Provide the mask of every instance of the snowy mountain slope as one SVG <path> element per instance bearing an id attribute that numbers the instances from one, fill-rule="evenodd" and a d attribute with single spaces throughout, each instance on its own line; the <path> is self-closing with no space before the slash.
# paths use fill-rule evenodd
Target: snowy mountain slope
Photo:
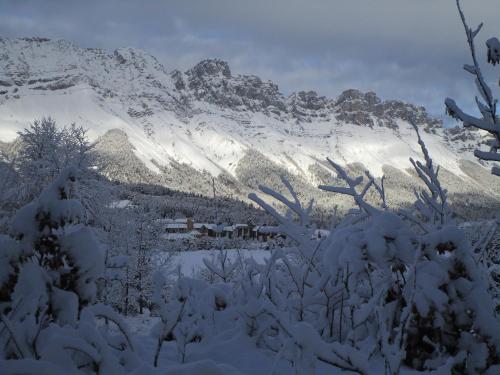
<path id="1" fill-rule="evenodd" d="M 186 72 L 169 72 L 153 57 L 139 50 L 128 48 L 116 50 L 112 53 L 97 49 L 84 49 L 65 41 L 36 38 L 20 39 L 0 39 L 0 140 L 9 141 L 34 118 L 52 115 L 60 125 L 75 122 L 89 129 L 89 134 L 94 140 L 112 129 L 121 129 L 126 133 L 137 157 L 154 173 L 162 173 L 164 168 L 185 164 L 202 173 L 238 179 L 237 171 L 239 164 L 249 152 L 256 151 L 281 168 L 313 185 L 317 183 L 317 176 L 311 171 L 329 157 L 342 164 L 361 163 L 376 176 L 381 176 L 385 167 L 392 167 L 408 175 L 409 157 L 420 158 L 421 154 L 410 119 L 418 125 L 435 162 L 471 186 L 480 187 L 461 167 L 464 159 L 477 167 L 476 173 L 489 173 L 474 160 L 471 149 L 484 140 L 482 133 L 460 129 L 444 129 L 439 121 L 429 117 L 423 108 L 398 101 L 382 101 L 373 93 L 362 93 L 356 90 L 348 90 L 335 99 L 324 98 L 313 92 L 297 92 L 285 98 L 276 85 L 254 76 L 233 75 L 227 63 L 219 60 L 205 60 Z"/>

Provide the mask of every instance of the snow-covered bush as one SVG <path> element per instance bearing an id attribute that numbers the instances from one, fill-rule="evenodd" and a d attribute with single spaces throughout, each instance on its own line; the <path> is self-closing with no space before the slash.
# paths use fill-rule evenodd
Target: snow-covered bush
<path id="1" fill-rule="evenodd" d="M 152 275 L 155 269 L 165 268 L 166 264 L 154 264 L 154 255 L 157 250 L 160 234 L 158 226 L 155 222 L 156 217 L 154 213 L 147 211 L 141 207 L 132 206 L 123 208 L 110 208 L 102 213 L 106 217 L 102 232 L 102 237 L 106 247 L 105 274 L 103 280 L 103 290 L 100 300 L 113 307 L 125 316 L 137 314 L 142 314 L 145 309 L 150 309 L 152 302 Z M 166 262 L 168 257 L 161 258 Z"/>
<path id="2" fill-rule="evenodd" d="M 482 23 L 475 29 L 470 28 L 460 5 L 461 1 L 457 0 L 457 7 L 466 35 L 468 47 L 471 55 L 472 63 L 464 65 L 464 70 L 473 75 L 479 97 L 474 98 L 481 116 L 477 117 L 464 111 L 454 100 L 447 98 L 445 103 L 448 114 L 462 122 L 463 126 L 479 129 L 488 133 L 490 137 L 489 142 L 490 149 L 488 151 L 477 149 L 473 154 L 478 158 L 485 161 L 496 162 L 500 161 L 500 155 L 498 151 L 500 147 L 500 118 L 497 111 L 498 99 L 495 98 L 487 79 L 483 74 L 478 58 L 475 41 L 482 28 Z M 498 216 L 491 225 L 490 223 L 485 233 L 479 240 L 476 247 L 476 260 L 482 263 L 486 269 L 486 273 L 489 277 L 489 287 L 496 298 L 496 303 L 500 306 L 500 260 L 496 246 L 491 246 L 490 241 L 495 237 L 498 227 Z M 500 54 L 500 41 L 494 37 L 486 40 L 487 54 L 487 62 L 495 66 L 499 62 Z M 500 168 L 494 164 L 491 171 L 495 175 L 500 175 Z"/>
<path id="3" fill-rule="evenodd" d="M 34 120 L 32 124 L 19 133 L 19 150 L 15 158 L 15 166 L 24 181 L 29 181 L 29 184 L 23 184 L 25 199 L 33 199 L 65 169 L 70 166 L 79 169 L 83 169 L 89 166 L 90 160 L 89 151 L 91 147 L 87 137 L 85 129 L 74 124 L 67 127 L 58 128 L 54 120 L 49 117 L 38 120 Z"/>
<path id="4" fill-rule="evenodd" d="M 109 308 L 92 305 L 97 293 L 97 280 L 102 274 L 104 263 L 102 250 L 89 228 L 80 223 L 83 216 L 83 208 L 78 201 L 72 199 L 72 185 L 76 177 L 74 169 L 65 169 L 57 179 L 35 200 L 18 211 L 13 221 L 10 237 L 1 237 L 0 302 L 0 316 L 3 327 L 0 331 L 0 343 L 2 347 L 0 365 L 3 373 L 77 373 L 82 370 L 108 374 L 122 373 L 124 364 L 134 367 L 133 344 L 120 317 Z M 115 323 L 123 335 L 119 338 L 101 333 L 95 323 L 96 317 L 103 317 Z"/>
<path id="5" fill-rule="evenodd" d="M 482 221 L 470 226 L 469 235 L 471 235 L 470 230 L 475 231 L 472 235 L 474 247 L 474 255 L 477 262 L 481 263 L 486 270 L 486 277 L 488 278 L 490 294 L 493 296 L 496 307 L 497 314 L 500 313 L 500 250 L 498 224 L 498 216 L 497 218 L 489 221 Z"/>
<path id="6" fill-rule="evenodd" d="M 16 270 L 17 283 L 15 287 L 21 287 L 20 283 L 26 273 L 26 285 L 33 282 L 37 285 L 50 285 L 51 293 L 57 294 L 62 293 L 58 301 L 74 312 L 95 299 L 96 291 L 95 281 L 101 275 L 103 262 L 101 251 L 89 228 L 79 223 L 83 216 L 83 209 L 79 202 L 71 198 L 72 192 L 72 183 L 75 179 L 75 173 L 73 169 L 66 169 L 48 188 L 43 191 L 39 198 L 20 209 L 14 218 L 12 224 L 10 241 L 14 241 L 16 253 L 10 255 L 12 268 Z M 63 303 L 65 292 L 72 293 L 67 303 Z M 55 315 L 60 309 L 53 307 L 49 311 Z M 33 268 L 30 272 L 25 271 L 26 267 Z M 14 287 L 12 299 L 16 296 Z"/>
<path id="7" fill-rule="evenodd" d="M 156 273 L 154 278 L 155 288 L 154 301 L 159 312 L 160 320 L 151 332 L 157 341 L 154 359 L 154 367 L 160 366 L 159 359 L 160 353 L 164 344 L 170 342 L 175 342 L 178 361 L 183 363 L 188 361 L 188 350 L 191 345 L 199 344 L 209 348 L 211 344 L 215 344 L 228 337 L 228 333 L 238 333 L 238 325 L 234 324 L 237 317 L 236 305 L 230 306 L 233 302 L 231 298 L 231 286 L 225 283 L 211 284 L 190 278 L 180 277 L 173 288 L 166 297 L 166 281 L 162 273 Z"/>
<path id="8" fill-rule="evenodd" d="M 0 371 L 1 375 L 38 374 L 63 375 L 70 374 L 99 374 L 103 375 L 132 374 L 158 374 L 162 373 L 187 374 L 197 371 L 223 375 L 239 373 L 235 369 L 209 361 L 200 361 L 184 366 L 164 366 L 160 372 L 154 371 L 152 365 L 142 357 L 144 353 L 128 329 L 121 315 L 108 306 L 95 304 L 98 280 L 102 279 L 105 263 L 103 250 L 90 228 L 81 223 L 84 209 L 78 201 L 72 198 L 76 176 L 74 169 L 66 169 L 38 198 L 18 211 L 13 221 L 10 236 L 0 235 Z M 189 342 L 198 341 L 209 332 L 202 329 L 207 324 L 196 324 L 210 317 L 204 313 L 210 310 L 210 300 L 219 301 L 219 293 L 206 293 L 194 282 L 180 280 L 175 290 L 176 300 L 189 302 L 183 310 L 192 318 L 177 324 L 175 331 L 181 361 Z M 123 260 L 116 257 L 108 260 L 108 266 L 122 267 Z M 222 306 L 217 301 L 215 306 Z"/>
<path id="9" fill-rule="evenodd" d="M 415 309 L 411 316 L 407 336 L 407 363 L 418 369 L 431 368 L 451 363 L 448 357 L 455 356 L 453 369 L 457 373 L 474 374 L 483 372 L 494 367 L 499 372 L 500 354 L 500 332 L 498 321 L 494 315 L 494 305 L 491 297 L 488 293 L 488 284 L 484 276 L 484 269 L 476 263 L 470 247 L 463 233 L 455 227 L 446 227 L 421 237 L 421 260 L 416 264 L 415 273 L 413 304 Z"/>
<path id="10" fill-rule="evenodd" d="M 211 283 L 218 282 L 228 283 L 236 277 L 236 274 L 240 269 L 241 258 L 235 261 L 231 260 L 228 254 L 227 250 L 221 249 L 215 251 L 211 258 L 204 258 L 203 261 L 206 271 L 203 275 L 204 278 Z"/>
<path id="11" fill-rule="evenodd" d="M 248 259 L 226 264 L 223 251 L 218 257 L 206 262 L 208 272 L 215 276 L 208 283 L 183 278 L 176 286 L 171 301 L 157 299 L 162 318 L 158 328 L 158 357 L 164 342 L 175 342 L 181 361 L 189 360 L 190 347 L 210 345 L 222 337 L 243 333 L 252 339 L 258 349 L 275 353 L 277 360 L 287 360 L 297 373 L 313 373 L 320 363 L 368 375 L 370 359 L 382 356 L 387 374 L 399 374 L 403 365 L 415 369 L 457 374 L 493 373 L 499 370 L 500 334 L 482 264 L 477 262 L 472 248 L 461 231 L 456 227 L 435 167 L 417 130 L 418 139 L 424 155 L 424 162 L 410 160 L 426 189 L 416 193 L 417 200 L 414 212 L 392 212 L 387 207 L 383 182 L 370 176 L 353 178 L 337 163 L 329 162 L 345 186 L 319 186 L 324 190 L 352 197 L 358 208 L 336 225 L 329 236 L 318 241 L 311 239 L 315 229 L 310 220 L 312 201 L 304 207 L 287 179 L 282 180 L 288 196 L 260 186 L 261 191 L 289 209 L 288 215 L 281 215 L 268 201 L 253 193 L 250 198 L 266 210 L 280 225 L 280 230 L 295 242 L 295 247 L 286 251 L 275 249 L 263 265 Z M 378 193 L 381 203 L 377 206 L 366 201 L 369 190 Z"/>
<path id="12" fill-rule="evenodd" d="M 105 192 L 109 187 L 103 189 L 104 185 L 102 177 L 98 175 L 97 171 L 90 168 L 92 164 L 92 157 L 90 153 L 92 146 L 87 137 L 85 129 L 74 124 L 61 128 L 56 126 L 55 121 L 49 117 L 41 120 L 36 120 L 22 131 L 18 133 L 19 137 L 14 142 L 0 145 L 0 217 L 0 231 L 6 232 L 2 225 L 6 226 L 14 214 L 18 209 L 34 199 L 66 168 L 71 167 L 78 171 L 79 175 L 83 176 L 74 187 L 74 194 L 80 201 L 85 209 L 86 222 L 89 218 L 98 219 L 97 215 L 93 212 L 102 201 Z"/>
<path id="13" fill-rule="evenodd" d="M 456 103 L 453 99 L 447 98 L 445 102 L 446 108 L 449 115 L 462 122 L 464 126 L 471 127 L 483 130 L 487 132 L 493 137 L 489 151 L 477 150 L 474 153 L 477 158 L 487 161 L 500 161 L 500 155 L 498 151 L 500 147 L 500 118 L 497 113 L 497 99 L 494 98 L 492 91 L 482 73 L 477 56 L 475 44 L 475 39 L 483 26 L 482 22 L 475 30 L 468 26 L 463 12 L 460 5 L 460 1 L 457 0 L 457 6 L 466 34 L 468 46 L 471 54 L 472 64 L 468 64 L 464 65 L 464 70 L 473 75 L 477 89 L 481 98 L 475 97 L 476 103 L 482 117 L 476 117 L 463 111 Z M 500 62 L 500 41 L 496 38 L 491 38 L 486 42 L 487 52 L 487 62 L 495 65 Z M 495 165 L 492 169 L 492 174 L 496 175 L 500 175 L 500 169 Z"/>

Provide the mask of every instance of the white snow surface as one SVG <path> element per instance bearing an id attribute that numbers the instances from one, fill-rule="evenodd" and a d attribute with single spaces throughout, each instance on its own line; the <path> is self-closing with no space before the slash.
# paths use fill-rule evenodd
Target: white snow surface
<path id="1" fill-rule="evenodd" d="M 202 259 L 211 259 L 219 254 L 219 250 L 195 250 L 193 251 L 182 251 L 175 254 L 172 260 L 172 268 L 176 268 L 180 267 L 180 271 L 183 276 L 190 277 L 196 277 L 201 270 L 206 268 Z M 240 256 L 243 258 L 253 258 L 258 263 L 263 264 L 265 259 L 271 256 L 271 252 L 269 250 L 259 249 L 226 249 L 229 260 L 235 262 Z M 157 253 L 157 263 L 162 264 L 161 258 L 163 257 L 161 253 Z M 164 257 L 169 257 L 169 253 L 165 253 Z"/>

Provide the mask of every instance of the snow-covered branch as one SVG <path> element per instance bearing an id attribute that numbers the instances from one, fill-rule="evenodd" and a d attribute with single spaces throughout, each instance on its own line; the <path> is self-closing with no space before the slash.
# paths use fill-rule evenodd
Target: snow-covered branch
<path id="1" fill-rule="evenodd" d="M 439 167 L 435 167 L 423 140 L 422 139 L 418 128 L 413 122 L 413 126 L 416 132 L 419 144 L 425 159 L 425 164 L 410 158 L 410 160 L 419 178 L 425 185 L 428 191 L 423 190 L 419 192 L 414 191 L 417 199 L 415 206 L 424 222 L 415 217 L 415 221 L 418 221 L 421 228 L 426 228 L 425 231 L 432 231 L 436 226 L 440 228 L 452 222 L 452 214 L 447 201 L 447 191 L 442 187 L 438 177 L 439 171 Z"/>
<path id="2" fill-rule="evenodd" d="M 259 186 L 259 189 L 265 194 L 275 199 L 291 211 L 297 218 L 282 215 L 274 208 L 254 193 L 249 194 L 249 198 L 260 206 L 278 222 L 280 223 L 280 231 L 287 234 L 298 243 L 302 243 L 310 239 L 313 231 L 310 225 L 310 216 L 313 206 L 313 201 L 311 200 L 308 205 L 304 207 L 300 201 L 296 193 L 290 183 L 285 177 L 281 176 L 281 181 L 292 197 L 293 201 L 290 200 L 283 195 L 265 186 Z"/>
<path id="3" fill-rule="evenodd" d="M 489 132 L 494 139 L 489 152 L 477 150 L 474 155 L 482 160 L 495 161 L 499 160 L 497 153 L 500 145 L 500 119 L 497 115 L 497 100 L 493 96 L 492 91 L 485 79 L 478 61 L 476 52 L 475 39 L 482 28 L 482 22 L 475 30 L 469 27 L 460 4 L 460 0 L 456 0 L 456 2 L 460 17 L 465 30 L 467 41 L 472 60 L 472 65 L 468 64 L 464 65 L 464 70 L 473 75 L 477 89 L 482 99 L 475 97 L 476 104 L 483 118 L 478 118 L 466 113 L 458 106 L 454 100 L 447 98 L 445 101 L 446 108 L 449 115 L 462 122 L 465 127 L 473 127 Z M 487 58 L 489 63 L 495 65 L 499 62 L 500 50 L 500 44 L 497 38 L 490 38 L 486 44 L 488 49 Z M 498 170 L 494 167 L 491 172 L 496 175 L 500 175 Z"/>
<path id="4" fill-rule="evenodd" d="M 379 214 L 380 210 L 371 205 L 365 200 L 365 196 L 369 189 L 373 186 L 381 196 L 383 209 L 386 209 L 385 194 L 383 187 L 383 179 L 379 186 L 369 172 L 366 172 L 366 176 L 368 177 L 368 181 L 362 188 L 360 193 L 357 192 L 356 188 L 360 186 L 363 182 L 363 177 L 361 176 L 354 179 L 348 175 L 344 168 L 327 157 L 328 161 L 337 173 L 339 178 L 347 183 L 347 187 L 320 185 L 319 188 L 326 191 L 347 195 L 352 197 L 358 207 L 369 215 Z"/>

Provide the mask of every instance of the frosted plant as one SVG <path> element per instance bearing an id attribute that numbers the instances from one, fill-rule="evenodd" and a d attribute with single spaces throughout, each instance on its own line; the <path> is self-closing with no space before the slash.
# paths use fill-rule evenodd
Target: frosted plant
<path id="1" fill-rule="evenodd" d="M 439 178 L 439 166 L 435 166 L 421 137 L 418 127 L 412 122 L 417 135 L 418 142 L 421 148 L 425 164 L 410 157 L 410 161 L 414 168 L 420 180 L 424 183 L 425 189 L 419 191 L 415 190 L 416 201 L 414 205 L 417 214 L 415 216 L 410 212 L 400 209 L 400 213 L 415 224 L 425 233 L 454 223 L 452 216 L 452 212 L 448 204 L 447 197 L 447 191 L 441 185 Z"/>
<path id="2" fill-rule="evenodd" d="M 61 174 L 36 200 L 19 210 L 14 219 L 11 236 L 0 238 L 2 248 L 0 263 L 0 319 L 1 323 L 0 336 L 1 353 L 0 368 L 8 374 L 27 373 L 80 373 L 86 371 L 112 375 L 125 372 L 124 367 L 132 369 L 139 365 L 132 339 L 120 317 L 108 307 L 92 305 L 96 297 L 97 281 L 102 275 L 104 263 L 103 253 L 91 230 L 82 224 L 83 208 L 78 201 L 72 199 L 72 185 L 76 177 L 74 169 L 65 169 Z M 100 330 L 95 321 L 99 317 L 115 323 L 120 335 Z"/>
<path id="3" fill-rule="evenodd" d="M 314 367 L 314 361 L 318 360 L 338 367 L 361 373 L 366 372 L 364 362 L 371 352 L 365 347 L 361 348 L 348 339 L 351 313 L 349 297 L 346 286 L 347 278 L 337 273 L 331 273 L 324 255 L 329 243 L 329 238 L 319 242 L 312 239 L 314 230 L 310 224 L 309 215 L 312 208 L 312 202 L 303 207 L 290 184 L 283 179 L 284 184 L 292 196 L 293 201 L 265 187 L 260 187 L 261 191 L 273 197 L 288 207 L 296 216 L 282 216 L 262 199 L 253 194 L 249 197 L 267 210 L 280 224 L 280 230 L 296 242 L 296 250 L 285 253 L 280 250 L 275 251 L 272 258 L 266 263 L 265 270 L 260 279 L 261 286 L 253 289 L 260 292 L 256 296 L 266 296 L 271 304 L 263 304 L 259 310 L 253 312 L 253 322 L 254 330 L 276 332 L 281 336 L 281 344 L 261 333 L 263 347 L 271 348 L 284 358 L 288 359 L 299 371 L 311 371 Z M 360 204 L 368 213 L 377 210 L 366 203 L 354 188 L 362 181 L 350 179 L 342 169 L 342 176 L 347 178 L 348 188 L 338 188 L 339 191 L 355 195 Z M 375 183 L 371 178 L 360 195 L 365 196 L 367 190 Z M 324 188 L 331 191 L 338 189 L 333 187 Z M 267 320 L 261 317 L 268 316 Z"/>
<path id="4" fill-rule="evenodd" d="M 166 280 L 160 272 L 156 272 L 154 276 L 154 288 L 153 301 L 161 319 L 151 332 L 157 342 L 153 363 L 155 367 L 159 367 L 159 361 L 162 348 L 165 342 L 175 341 L 179 362 L 184 363 L 188 356 L 188 349 L 191 344 L 209 345 L 213 341 L 217 334 L 223 333 L 226 325 L 230 324 L 234 319 L 229 318 L 225 312 L 229 304 L 229 289 L 227 285 L 211 285 L 203 281 L 180 277 L 168 295 L 166 295 Z"/>
<path id="5" fill-rule="evenodd" d="M 203 259 L 204 266 L 205 266 L 208 272 L 204 275 L 208 280 L 212 282 L 221 281 L 228 284 L 235 275 L 235 272 L 238 270 L 239 264 L 237 261 L 232 261 L 228 256 L 227 250 L 221 249 L 217 249 L 215 255 L 214 253 L 210 259 L 206 258 Z"/>
<path id="6" fill-rule="evenodd" d="M 154 256 L 159 242 L 158 227 L 155 223 L 155 214 L 140 207 L 130 206 L 132 207 L 100 209 L 101 217 L 99 221 L 102 225 L 102 236 L 106 247 L 105 274 L 101 281 L 104 289 L 101 294 L 101 301 L 112 306 L 126 316 L 137 314 L 142 314 L 150 308 L 152 292 L 152 275 L 155 268 L 159 268 L 160 264 L 155 264 Z"/>
<path id="7" fill-rule="evenodd" d="M 80 170 L 89 166 L 90 158 L 89 151 L 91 147 L 84 129 L 73 124 L 68 127 L 58 128 L 54 120 L 49 117 L 34 121 L 30 126 L 19 133 L 20 151 L 16 161 L 16 167 L 22 178 L 29 183 L 24 185 L 26 199 L 32 199 L 39 194 L 41 190 L 49 184 L 67 167 L 72 167 Z"/>
<path id="8" fill-rule="evenodd" d="M 264 193 L 272 197 L 285 206 L 289 210 L 287 216 L 285 217 L 280 214 L 272 207 L 258 196 L 252 193 L 248 197 L 263 208 L 275 219 L 279 222 L 283 231 L 288 234 L 297 242 L 307 244 L 313 233 L 310 221 L 310 215 L 313 205 L 313 201 L 310 201 L 306 207 L 303 207 L 296 193 L 290 183 L 285 177 L 281 176 L 281 180 L 291 196 L 293 201 L 290 200 L 283 195 L 265 186 L 259 186 L 259 189 Z"/>
<path id="9" fill-rule="evenodd" d="M 330 272 L 342 280 L 346 297 L 342 302 L 346 309 L 340 308 L 340 317 L 346 321 L 345 337 L 353 346 L 374 352 L 377 346 L 385 360 L 387 373 L 397 374 L 404 358 L 404 340 L 403 335 L 405 323 L 401 324 L 409 313 L 404 295 L 407 273 L 414 257 L 416 246 L 416 238 L 399 217 L 387 210 L 383 184 L 378 185 L 368 173 L 368 182 L 363 185 L 363 177 L 351 178 L 341 166 L 329 160 L 339 177 L 346 183 L 347 187 L 331 186 L 319 186 L 324 190 L 351 196 L 359 209 L 359 214 L 342 222 L 328 239 L 324 255 L 324 263 L 330 266 Z M 366 192 L 373 186 L 379 194 L 382 208 L 373 207 L 365 199 Z"/>
<path id="10" fill-rule="evenodd" d="M 14 218 L 12 226 L 12 236 L 17 242 L 22 250 L 19 254 L 19 266 L 35 263 L 50 273 L 50 282 L 57 288 L 74 293 L 78 298 L 78 304 L 83 305 L 92 302 L 96 294 L 95 280 L 101 275 L 103 255 L 98 243 L 89 228 L 80 223 L 83 217 L 83 209 L 80 203 L 72 198 L 72 185 L 76 179 L 75 171 L 70 168 L 65 170 L 49 187 L 44 190 L 38 199 L 20 209 Z"/>
<path id="11" fill-rule="evenodd" d="M 461 20 L 465 30 L 468 45 L 473 63 L 464 65 L 464 70 L 473 75 L 480 97 L 475 96 L 475 101 L 482 117 L 476 117 L 463 111 L 452 99 L 448 98 L 445 101 L 447 112 L 452 116 L 463 123 L 464 127 L 471 127 L 488 132 L 492 138 L 489 144 L 491 148 L 487 151 L 476 149 L 473 155 L 482 160 L 496 162 L 500 161 L 500 155 L 498 151 L 500 146 L 500 118 L 497 110 L 498 100 L 493 95 L 492 90 L 482 72 L 477 55 L 475 41 L 482 28 L 482 23 L 475 29 L 470 28 L 467 22 L 459 0 L 456 3 Z M 489 269 L 490 287 L 496 295 L 500 295 L 500 288 L 498 280 L 499 266 L 500 261 L 495 254 L 495 246 L 490 246 L 498 227 L 498 216 L 489 227 L 482 238 L 478 241 L 476 250 L 477 260 Z M 500 62 L 500 41 L 494 37 L 486 40 L 487 54 L 487 62 L 494 66 Z M 500 176 L 500 168 L 496 164 L 491 169 L 492 174 Z"/>
<path id="12" fill-rule="evenodd" d="M 363 177 L 351 178 L 341 166 L 330 160 L 332 166 L 346 186 L 320 186 L 324 190 L 353 197 L 359 212 L 346 218 L 319 244 L 308 240 L 307 212 L 296 198 L 292 201 L 267 188 L 260 188 L 263 192 L 277 199 L 296 213 L 295 219 L 280 215 L 264 200 L 252 194 L 252 199 L 263 206 L 281 225 L 281 230 L 296 241 L 298 249 L 285 253 L 276 251 L 263 268 L 254 272 L 245 289 L 252 307 L 245 319 L 253 335 L 258 335 L 260 345 L 291 361 L 301 371 L 313 371 L 315 360 L 364 373 L 363 355 L 373 356 L 377 353 L 384 358 L 386 374 L 398 374 L 404 365 L 420 370 L 432 370 L 474 374 L 489 371 L 498 360 L 500 332 L 496 328 L 498 323 L 494 315 L 494 305 L 482 274 L 484 268 L 474 260 L 472 248 L 463 235 L 454 225 L 447 203 L 446 190 L 441 187 L 436 169 L 417 130 L 417 135 L 426 163 L 410 160 L 427 190 L 416 194 L 418 215 L 414 217 L 407 214 L 400 216 L 386 209 L 383 186 L 368 175 L 368 181 L 363 183 Z M 380 208 L 368 203 L 365 198 L 368 190 L 373 187 L 381 197 Z M 288 183 L 290 194 L 296 197 Z M 449 334 L 457 339 L 449 340 Z"/>
<path id="13" fill-rule="evenodd" d="M 413 287 L 413 303 L 414 307 L 407 333 L 406 362 L 412 367 L 420 370 L 437 368 L 450 365 L 454 372 L 467 374 L 490 373 L 498 362 L 500 350 L 500 331 L 494 313 L 494 306 L 484 276 L 484 268 L 474 260 L 471 247 L 462 232 L 455 227 L 449 226 L 421 236 L 421 257 L 415 268 Z"/>
<path id="14" fill-rule="evenodd" d="M 125 214 L 130 220 L 128 227 L 127 251 L 128 261 L 125 267 L 125 276 L 123 280 L 125 288 L 125 305 L 124 312 L 126 316 L 131 307 L 141 315 L 144 309 L 149 307 L 151 303 L 152 287 L 152 275 L 154 267 L 152 263 L 153 253 L 158 242 L 158 234 L 155 228 L 153 215 L 138 208 L 132 210 L 128 210 Z"/>
<path id="15" fill-rule="evenodd" d="M 476 86 L 481 98 L 475 97 L 476 104 L 481 114 L 481 117 L 476 117 L 463 111 L 455 102 L 453 99 L 447 98 L 445 103 L 448 114 L 461 121 L 465 127 L 472 127 L 483 130 L 489 133 L 493 138 L 489 151 L 476 150 L 474 153 L 477 158 L 487 161 L 500 161 L 500 155 L 498 152 L 500 145 L 500 119 L 497 113 L 497 100 L 493 96 L 492 91 L 483 75 L 482 71 L 480 67 L 476 52 L 475 40 L 483 25 L 482 23 L 475 29 L 470 28 L 467 23 L 463 12 L 460 5 L 460 1 L 456 0 L 457 6 L 466 34 L 468 46 L 471 54 L 472 64 L 468 64 L 464 65 L 464 70 L 473 75 L 475 80 Z M 491 38 L 486 42 L 487 50 L 487 62 L 495 65 L 500 62 L 500 41 L 496 38 Z M 492 169 L 492 173 L 496 175 L 500 175 L 500 170 L 496 165 Z"/>

